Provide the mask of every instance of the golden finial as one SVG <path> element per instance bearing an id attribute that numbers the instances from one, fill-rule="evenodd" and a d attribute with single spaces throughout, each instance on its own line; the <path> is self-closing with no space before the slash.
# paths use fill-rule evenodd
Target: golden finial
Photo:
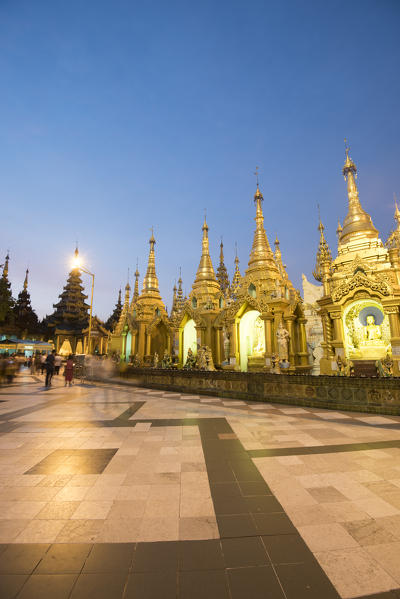
<path id="1" fill-rule="evenodd" d="M 336 233 L 339 238 L 341 234 L 343 229 L 342 228 L 340 221 L 340 219 L 338 219 L 338 226 L 336 232 Z"/>
<path id="2" fill-rule="evenodd" d="M 27 269 L 26 272 L 26 274 L 23 286 L 24 290 L 27 290 L 28 284 L 28 279 L 29 269 Z"/>
<path id="3" fill-rule="evenodd" d="M 259 188 L 259 171 L 258 173 L 259 168 L 260 167 L 256 166 L 256 171 L 255 169 L 254 175 L 256 176 L 256 180 L 257 188 Z"/>
<path id="4" fill-rule="evenodd" d="M 318 202 L 317 206 L 318 212 L 318 219 L 319 223 L 318 228 L 321 233 L 323 233 L 324 229 L 324 227 L 321 220 L 320 211 L 320 206 Z"/>
<path id="5" fill-rule="evenodd" d="M 204 208 L 204 221 L 202 229 L 203 231 L 206 230 L 208 231 L 208 226 L 206 218 L 207 218 L 207 210 L 208 209 Z"/>
<path id="6" fill-rule="evenodd" d="M 130 279 L 130 270 L 128 266 L 127 273 L 127 283 L 125 287 L 125 290 L 129 292 L 130 290 L 129 277 Z"/>
<path id="7" fill-rule="evenodd" d="M 346 180 L 346 176 L 351 172 L 354 174 L 355 178 L 357 178 L 357 169 L 354 163 L 349 155 L 350 147 L 347 142 L 347 141 L 346 137 L 344 140 L 345 144 L 345 150 L 346 156 L 345 163 L 343 167 L 342 172 Z"/>

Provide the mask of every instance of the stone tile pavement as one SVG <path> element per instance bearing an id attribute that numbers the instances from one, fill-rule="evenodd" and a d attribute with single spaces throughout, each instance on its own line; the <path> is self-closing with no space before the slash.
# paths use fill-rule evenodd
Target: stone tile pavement
<path id="1" fill-rule="evenodd" d="M 109 384 L 78 385 L 65 389 L 59 379 L 49 391 L 44 389 L 42 380 L 23 372 L 13 385 L 0 388 L 0 597 L 195 597 L 348 598 L 400 598 L 400 418 L 266 404 L 175 393 Z"/>

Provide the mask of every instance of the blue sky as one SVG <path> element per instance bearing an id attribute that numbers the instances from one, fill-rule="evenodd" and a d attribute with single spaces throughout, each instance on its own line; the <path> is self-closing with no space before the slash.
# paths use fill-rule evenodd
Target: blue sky
<path id="1" fill-rule="evenodd" d="M 10 276 L 15 296 L 22 287 L 25 268 L 29 265 L 32 302 L 40 315 L 50 313 L 65 282 L 76 239 L 88 268 L 96 273 L 95 312 L 104 319 L 111 313 L 120 286 L 126 283 L 128 266 L 134 272 L 137 257 L 142 277 L 145 271 L 151 225 L 156 235 L 156 264 L 162 296 L 170 307 L 172 287 L 181 267 L 185 290 L 189 293 L 200 258 L 202 221 L 205 207 L 210 230 L 210 245 L 215 269 L 218 264 L 220 236 L 224 239 L 226 263 L 232 275 L 236 240 L 242 273 L 247 265 L 254 228 L 255 165 L 260 166 L 260 184 L 264 197 L 265 225 L 271 244 L 277 233 L 291 280 L 300 287 L 302 271 L 311 279 L 318 239 L 316 206 L 319 202 L 330 248 L 335 252 L 337 219 L 346 215 L 347 197 L 341 170 L 344 159 L 343 137 L 347 137 L 359 172 L 360 199 L 385 239 L 393 225 L 393 192 L 400 194 L 400 35 L 400 4 L 398 0 L 306 1 L 143 2 L 118 0 L 59 1 L 1 0 L 0 5 L 0 135 L 1 257 L 10 249 Z"/>

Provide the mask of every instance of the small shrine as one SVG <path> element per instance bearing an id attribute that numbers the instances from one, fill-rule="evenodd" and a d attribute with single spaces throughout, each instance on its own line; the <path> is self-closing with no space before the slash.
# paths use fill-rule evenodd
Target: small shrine
<path id="1" fill-rule="evenodd" d="M 320 374 L 330 374 L 338 369 L 338 357 L 341 363 L 350 363 L 356 372 L 371 371 L 385 360 L 392 355 L 393 373 L 399 376 L 400 344 L 400 324 L 399 320 L 400 284 L 399 252 L 400 248 L 400 212 L 396 203 L 395 210 L 396 226 L 384 245 L 368 213 L 362 207 L 356 182 L 357 170 L 346 146 L 346 160 L 342 171 L 347 184 L 348 212 L 342 227 L 339 222 L 337 257 L 333 259 L 324 235 L 324 226 L 319 223 L 320 239 L 314 276 L 322 285 L 322 297 L 317 300 L 323 328 L 323 356 L 320 362 Z"/>

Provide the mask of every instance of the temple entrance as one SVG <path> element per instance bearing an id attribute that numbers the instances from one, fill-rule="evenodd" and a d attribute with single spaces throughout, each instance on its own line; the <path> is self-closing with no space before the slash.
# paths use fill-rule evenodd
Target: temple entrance
<path id="1" fill-rule="evenodd" d="M 151 341 L 151 354 L 153 357 L 156 352 L 158 354 L 160 361 L 164 355 L 165 350 L 169 351 L 168 342 L 169 332 L 167 328 L 163 322 L 160 322 L 153 330 Z"/>
<path id="2" fill-rule="evenodd" d="M 240 361 L 240 367 L 241 371 L 247 371 L 253 358 L 260 360 L 263 359 L 265 350 L 265 327 L 264 322 L 260 317 L 260 312 L 254 310 L 250 310 L 244 314 L 239 323 L 239 339 Z"/>
<path id="3" fill-rule="evenodd" d="M 197 334 L 194 320 L 190 319 L 184 327 L 183 332 L 183 366 L 186 362 L 189 348 L 190 348 L 195 356 L 197 353 Z"/>
<path id="4" fill-rule="evenodd" d="M 368 299 L 369 300 L 361 300 L 351 303 L 345 310 L 343 314 L 343 324 L 346 354 L 347 358 L 358 360 L 376 360 L 384 358 L 388 352 L 391 353 L 391 345 L 390 340 L 391 336 L 388 316 L 384 312 L 382 306 L 377 301 Z"/>

